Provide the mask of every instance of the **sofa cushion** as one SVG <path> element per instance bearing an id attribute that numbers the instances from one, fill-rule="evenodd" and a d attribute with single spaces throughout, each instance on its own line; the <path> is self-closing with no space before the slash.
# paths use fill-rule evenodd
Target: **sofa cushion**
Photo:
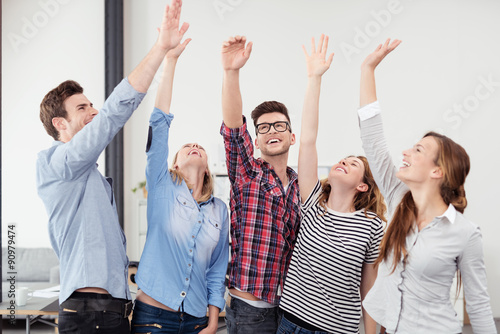
<path id="1" fill-rule="evenodd" d="M 5 281 L 9 276 L 6 272 L 15 271 L 16 273 L 16 281 L 35 282 L 49 282 L 51 278 L 51 268 L 55 267 L 59 265 L 59 261 L 52 248 L 15 248 L 15 258 L 11 257 L 15 263 L 14 264 L 14 270 L 11 270 L 9 266 L 9 254 L 7 248 L 2 248 L 2 280 Z"/>

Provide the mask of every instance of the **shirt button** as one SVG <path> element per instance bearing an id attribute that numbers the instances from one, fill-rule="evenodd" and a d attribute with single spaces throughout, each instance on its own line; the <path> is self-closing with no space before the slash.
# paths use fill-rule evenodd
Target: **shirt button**
<path id="1" fill-rule="evenodd" d="M 193 240 L 195 237 L 193 234 L 192 236 Z"/>
<path id="2" fill-rule="evenodd" d="M 197 222 L 201 224 L 201 220 L 200 220 Z"/>
<path id="3" fill-rule="evenodd" d="M 186 278 L 186 281 L 190 280 L 188 279 L 190 278 Z"/>
<path id="4" fill-rule="evenodd" d="M 184 200 L 183 205 L 186 205 L 186 202 Z"/>
<path id="5" fill-rule="evenodd" d="M 188 264 L 189 267 L 191 267 L 191 264 Z"/>
<path id="6" fill-rule="evenodd" d="M 183 297 L 186 296 L 186 292 L 182 291 L 180 295 Z"/>
<path id="7" fill-rule="evenodd" d="M 191 254 L 192 250 L 192 249 L 190 249 L 189 251 Z"/>

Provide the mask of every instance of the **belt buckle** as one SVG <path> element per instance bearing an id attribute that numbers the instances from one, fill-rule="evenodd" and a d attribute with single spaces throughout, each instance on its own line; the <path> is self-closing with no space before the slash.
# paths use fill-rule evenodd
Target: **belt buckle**
<path id="1" fill-rule="evenodd" d="M 132 301 L 128 301 L 128 302 L 124 304 L 124 318 L 126 318 L 130 315 L 132 311 L 133 305 Z"/>

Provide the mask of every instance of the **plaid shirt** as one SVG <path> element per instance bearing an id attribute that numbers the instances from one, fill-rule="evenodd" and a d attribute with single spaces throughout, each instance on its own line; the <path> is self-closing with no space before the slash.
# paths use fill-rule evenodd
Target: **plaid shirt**
<path id="1" fill-rule="evenodd" d="M 270 164 L 262 160 L 253 158 L 254 149 L 250 135 L 247 130 L 246 121 L 243 116 L 244 123 L 240 128 L 230 129 L 223 124 L 220 131 L 224 138 L 228 173 L 231 184 L 231 260 L 229 278 L 229 287 L 236 287 L 243 291 L 248 292 L 269 303 L 277 305 L 279 302 L 278 289 L 283 287 L 298 231 L 300 219 L 300 201 L 297 176 L 294 170 L 288 167 L 287 172 L 289 183 L 286 193 L 279 178 Z"/>

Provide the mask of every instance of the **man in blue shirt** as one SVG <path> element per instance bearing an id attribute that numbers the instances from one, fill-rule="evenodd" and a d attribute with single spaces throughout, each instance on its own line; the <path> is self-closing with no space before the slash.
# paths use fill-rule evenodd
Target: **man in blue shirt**
<path id="1" fill-rule="evenodd" d="M 128 265 L 125 236 L 119 224 L 110 179 L 103 177 L 97 169 L 97 159 L 116 133 L 120 130 L 143 99 L 166 53 L 178 45 L 188 27 L 185 22 L 179 30 L 179 18 L 181 10 L 181 0 L 172 0 L 171 5 L 166 7 L 156 43 L 147 55 L 128 77 L 122 80 L 109 97 L 100 111 L 96 110 L 83 93 L 83 88 L 75 81 L 65 81 L 46 95 L 41 103 L 40 118 L 46 130 L 55 140 L 51 148 L 39 153 L 37 164 L 37 184 L 38 192 L 45 205 L 49 218 L 49 231 L 51 243 L 60 260 L 61 274 L 59 329 L 61 333 L 129 333 L 130 329 L 128 318 L 132 306 L 127 277 Z"/>

